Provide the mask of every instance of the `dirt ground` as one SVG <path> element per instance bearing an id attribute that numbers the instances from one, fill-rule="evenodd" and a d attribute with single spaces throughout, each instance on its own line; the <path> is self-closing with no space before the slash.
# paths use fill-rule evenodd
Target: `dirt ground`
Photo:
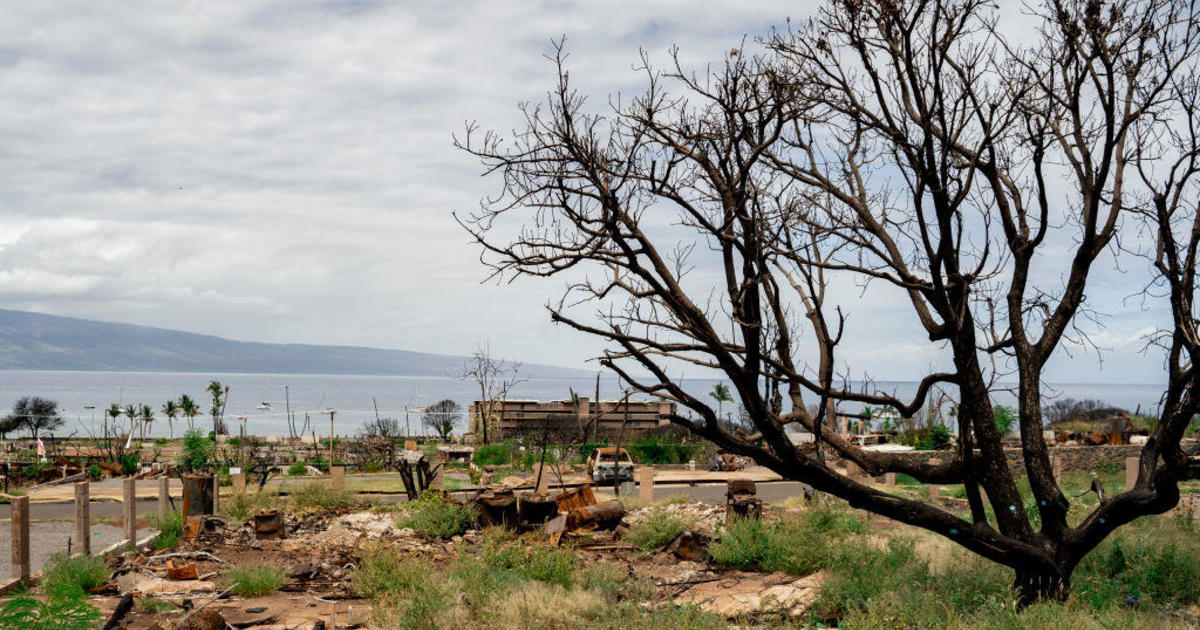
<path id="1" fill-rule="evenodd" d="M 121 558 L 109 591 L 93 601 L 108 618 L 125 592 L 134 593 L 135 607 L 116 627 L 125 630 L 223 630 L 225 623 L 237 628 L 310 630 L 366 626 L 371 604 L 356 597 L 349 582 L 365 543 L 378 540 L 436 561 L 450 559 L 461 547 L 479 544 L 483 536 L 476 529 L 448 540 L 427 539 L 408 529 L 397 528 L 395 512 L 342 511 L 298 517 L 287 515 L 284 538 L 257 536 L 252 527 L 209 519 L 209 529 L 182 541 L 175 549 L 133 559 Z M 653 580 L 659 602 L 690 603 L 728 617 L 767 612 L 799 615 L 815 597 L 823 577 L 820 573 L 801 578 L 780 573 L 756 573 L 725 569 L 682 557 L 669 549 L 650 555 L 623 541 L 612 530 L 567 533 L 560 545 L 574 549 L 584 562 L 600 560 L 626 565 L 630 571 Z M 235 598 L 226 593 L 222 579 L 229 566 L 270 564 L 284 568 L 289 580 L 278 592 L 263 597 Z M 681 515 L 698 530 L 714 531 L 724 518 L 724 507 L 682 501 L 664 507 Z M 194 579 L 168 580 L 168 561 L 177 568 L 195 564 Z M 648 511 L 647 507 L 626 512 L 625 523 L 637 523 Z M 147 610 L 147 601 L 171 603 L 169 612 Z"/>

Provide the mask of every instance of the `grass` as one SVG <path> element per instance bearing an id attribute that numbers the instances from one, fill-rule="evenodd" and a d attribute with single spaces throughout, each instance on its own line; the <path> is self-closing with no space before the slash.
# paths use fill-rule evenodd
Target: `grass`
<path id="1" fill-rule="evenodd" d="M 169 549 L 175 547 L 183 532 L 184 520 L 180 511 L 170 510 L 162 517 L 156 516 L 151 517 L 151 525 L 160 531 L 151 542 L 155 550 Z"/>
<path id="2" fill-rule="evenodd" d="M 94 556 L 78 555 L 69 555 L 64 552 L 53 554 L 49 563 L 44 567 L 41 585 L 44 592 L 53 595 L 82 594 L 95 589 L 108 581 L 111 571 L 103 559 Z"/>
<path id="3" fill-rule="evenodd" d="M 257 597 L 272 593 L 279 589 L 286 581 L 286 573 L 282 568 L 267 564 L 260 565 L 241 565 L 232 567 L 225 578 L 226 587 L 231 589 L 234 594 L 243 597 Z"/>
<path id="4" fill-rule="evenodd" d="M 0 603 L 0 628 L 18 628 L 26 630 L 94 630 L 103 618 L 99 609 L 87 603 L 81 593 L 74 596 L 52 595 L 44 600 L 24 594 L 20 594 Z"/>
<path id="5" fill-rule="evenodd" d="M 421 535 L 431 538 L 450 538 L 463 533 L 475 522 L 477 515 L 473 508 L 456 503 L 436 492 L 428 492 L 407 506 L 406 515 L 399 519 L 398 526 L 402 528 L 411 528 Z"/>
<path id="6" fill-rule="evenodd" d="M 170 613 L 180 609 L 179 607 L 168 601 L 153 597 L 146 597 L 141 600 L 140 607 L 143 611 L 154 614 Z"/>
<path id="7" fill-rule="evenodd" d="M 1186 628 L 1185 622 L 1163 611 L 1191 607 L 1200 601 L 1200 551 L 1192 524 L 1165 517 L 1146 517 L 1122 529 L 1083 560 L 1072 577 L 1072 593 L 1065 603 L 1042 603 L 1018 611 L 1011 570 L 975 556 L 930 533 L 914 529 L 889 530 L 883 535 L 871 532 L 866 521 L 840 503 L 822 502 L 803 512 L 771 522 L 737 521 L 709 548 L 716 561 L 730 565 L 801 574 L 823 569 L 826 573 L 809 621 L 818 627 L 835 620 L 838 627 L 872 630 L 903 628 Z M 1126 606 L 1129 597 L 1137 598 L 1138 608 Z"/>
<path id="8" fill-rule="evenodd" d="M 288 499 L 293 510 L 300 511 L 319 511 L 349 508 L 359 503 L 355 496 L 345 489 L 333 487 L 330 482 L 312 482 L 289 487 L 288 492 Z"/>
<path id="9" fill-rule="evenodd" d="M 709 551 L 716 563 L 739 567 L 757 567 L 769 571 L 781 571 L 796 575 L 806 575 L 829 564 L 836 547 L 832 544 L 852 535 L 861 535 L 867 532 L 866 521 L 843 504 L 829 500 L 820 500 L 796 515 L 771 522 L 748 519 L 739 519 L 730 524 L 719 539 L 710 545 Z"/>
<path id="10" fill-rule="evenodd" d="M 631 527 L 625 539 L 632 544 L 636 545 L 644 550 L 649 551 L 659 548 L 668 543 L 675 538 L 686 529 L 685 523 L 677 514 L 664 510 L 653 510 L 646 519 Z"/>
<path id="11" fill-rule="evenodd" d="M 249 492 L 237 493 L 228 498 L 221 501 L 221 512 L 233 520 L 240 522 L 244 521 L 259 511 L 277 507 L 279 503 L 278 492 L 260 492 Z"/>
<path id="12" fill-rule="evenodd" d="M 454 629 L 469 627 L 507 628 L 619 628 L 644 629 L 679 628 L 693 630 L 727 627 L 722 619 L 693 607 L 643 606 L 640 602 L 653 598 L 654 588 L 650 582 L 630 575 L 623 567 L 603 561 L 585 566 L 570 550 L 548 547 L 542 539 L 515 536 L 499 530 L 488 530 L 479 549 L 460 552 L 445 564 L 380 544 L 366 549 L 351 583 L 356 593 L 373 601 L 373 625 L 381 628 Z"/>

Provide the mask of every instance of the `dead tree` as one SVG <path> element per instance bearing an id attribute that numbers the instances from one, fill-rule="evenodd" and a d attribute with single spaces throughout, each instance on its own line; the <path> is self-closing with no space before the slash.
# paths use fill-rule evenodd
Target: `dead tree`
<path id="1" fill-rule="evenodd" d="M 478 419 L 482 442 L 486 445 L 489 441 L 488 429 L 496 422 L 495 411 L 497 404 L 502 405 L 514 387 L 525 380 L 521 374 L 521 363 L 492 357 L 489 346 L 481 345 L 464 367 L 461 378 L 473 380 L 478 386 L 480 391 L 480 398 L 474 410 Z"/>
<path id="2" fill-rule="evenodd" d="M 612 101 L 609 112 L 594 114 L 569 81 L 558 46 L 556 85 L 543 105 L 522 107 L 525 123 L 513 138 L 469 128 L 456 142 L 504 184 L 502 193 L 458 219 L 482 246 L 484 260 L 498 276 L 566 277 L 569 289 L 549 309 L 552 320 L 608 341 L 602 362 L 642 392 L 664 397 L 701 416 L 671 420 L 731 451 L 873 512 L 941 534 L 976 553 L 1014 569 L 1022 603 L 1066 596 L 1076 563 L 1118 526 L 1176 505 L 1179 483 L 1195 473 L 1179 446 L 1182 431 L 1200 407 L 1199 346 L 1193 302 L 1200 219 L 1197 214 L 1196 63 L 1199 17 L 1189 4 L 1167 0 L 1043 1 L 1032 7 L 1038 35 L 1030 45 L 1014 45 L 997 26 L 999 7 L 987 0 L 916 0 L 909 2 L 830 2 L 809 22 L 774 36 L 755 54 L 734 48 L 716 71 L 696 77 L 675 63 L 660 72 L 642 55 L 645 93 Z M 1069 502 L 1055 481 L 1043 435 L 1041 378 L 1047 362 L 1068 344 L 1087 344 L 1098 306 L 1084 300 L 1097 260 L 1142 255 L 1154 264 L 1145 299 L 1169 303 L 1174 326 L 1156 336 L 1169 366 L 1161 420 L 1144 451 L 1136 488 L 1106 499 L 1080 523 L 1067 522 Z M 835 279 L 902 296 L 929 342 L 950 368 L 926 374 L 908 400 L 866 384 L 853 387 L 838 363 L 838 349 L 852 328 L 846 312 L 826 290 Z M 938 389 L 951 393 L 955 407 L 956 453 L 937 465 L 858 447 L 830 428 L 842 401 L 886 407 L 911 418 Z M 927 483 L 964 483 L 971 514 L 969 521 L 931 504 L 898 497 L 841 475 L 825 465 L 825 452 L 852 461 L 869 474 L 905 473 Z M 681 388 L 671 372 L 686 364 L 723 371 L 757 428 L 751 436 L 728 431 L 710 407 Z M 1000 377 L 1016 378 L 1023 470 L 1009 470 L 995 423 L 990 393 Z M 815 453 L 804 452 L 784 434 L 793 423 L 817 435 Z M 1069 264 L 1050 282 L 1040 252 L 1067 250 Z M 1019 474 L 1027 476 L 1036 501 L 1027 507 L 1016 488 Z M 1142 221 L 1149 238 L 1121 229 Z M 778 384 L 784 401 L 772 403 L 771 384 Z"/>

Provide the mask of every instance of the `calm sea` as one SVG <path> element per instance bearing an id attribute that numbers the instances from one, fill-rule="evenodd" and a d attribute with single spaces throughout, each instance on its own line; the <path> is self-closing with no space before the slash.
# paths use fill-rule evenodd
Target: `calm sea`
<path id="1" fill-rule="evenodd" d="M 197 426 L 211 428 L 207 412 L 211 400 L 204 387 L 215 379 L 230 387 L 226 418 L 232 431 L 238 430 L 237 416 L 246 416 L 247 432 L 262 435 L 288 435 L 287 404 L 303 425 L 305 413 L 309 414 L 312 429 L 323 435 L 329 432 L 329 416 L 321 409 L 335 408 L 335 432 L 340 435 L 354 434 L 376 414 L 405 422 L 406 410 L 425 406 L 447 398 L 465 407 L 478 396 L 477 384 L 452 377 L 177 373 L 148 372 L 25 371 L 0 371 L 0 409 L 7 410 L 21 396 L 36 395 L 56 400 L 68 423 L 55 434 L 98 435 L 102 432 L 103 410 L 111 404 L 150 404 L 157 410 L 167 401 L 188 393 L 200 406 L 204 415 L 196 417 Z M 1058 397 L 1095 398 L 1132 411 L 1140 406 L 1144 413 L 1155 413 L 1162 387 L 1147 385 L 1095 384 L 1063 384 L 1054 388 Z M 509 397 L 543 400 L 566 399 L 572 387 L 580 396 L 595 397 L 595 378 L 541 378 L 521 382 Z M 716 379 L 686 379 L 681 383 L 688 392 L 705 400 Z M 600 398 L 613 400 L 623 395 L 617 379 L 610 377 L 600 379 Z M 876 386 L 904 395 L 913 392 L 914 382 L 878 382 Z M 149 434 L 166 437 L 169 426 L 160 412 Z M 419 413 L 409 413 L 413 434 L 421 431 Z M 174 434 L 178 437 L 186 423 L 176 419 Z M 1011 397 L 998 392 L 998 403 L 1011 402 Z M 272 409 L 258 409 L 266 402 Z M 734 407 L 725 403 L 726 412 Z"/>

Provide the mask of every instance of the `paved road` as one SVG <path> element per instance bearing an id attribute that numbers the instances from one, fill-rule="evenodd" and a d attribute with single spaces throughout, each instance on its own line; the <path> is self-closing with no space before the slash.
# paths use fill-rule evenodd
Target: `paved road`
<path id="1" fill-rule="evenodd" d="M 51 521 L 31 523 L 30 554 L 33 573 L 39 571 L 49 560 L 52 554 L 67 550 L 68 542 L 74 535 L 74 522 Z M 93 524 L 91 550 L 97 552 L 123 540 L 122 528 L 107 525 Z M 11 558 L 11 526 L 6 523 L 0 526 L 0 550 L 5 550 L 0 555 L 0 582 L 12 577 Z M 149 529 L 138 530 L 138 538 L 142 539 L 153 532 Z"/>

